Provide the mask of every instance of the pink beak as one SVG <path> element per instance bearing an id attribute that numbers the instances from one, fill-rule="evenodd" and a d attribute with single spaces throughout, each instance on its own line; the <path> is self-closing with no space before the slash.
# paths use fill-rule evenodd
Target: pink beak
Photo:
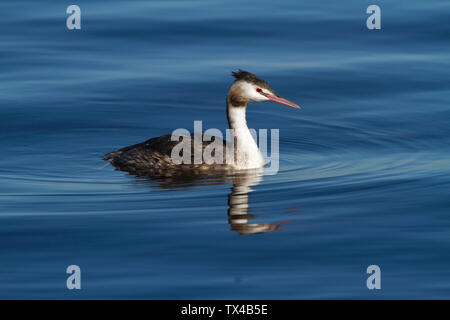
<path id="1" fill-rule="evenodd" d="M 270 101 L 285 105 L 291 107 L 299 109 L 301 109 L 301 107 L 295 103 L 291 101 L 286 99 L 279 96 L 268 94 L 264 94 Z"/>

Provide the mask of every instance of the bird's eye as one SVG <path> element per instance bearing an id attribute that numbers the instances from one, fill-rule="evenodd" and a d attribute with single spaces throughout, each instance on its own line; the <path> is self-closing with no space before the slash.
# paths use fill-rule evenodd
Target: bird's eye
<path id="1" fill-rule="evenodd" d="M 262 89 L 258 88 L 255 90 L 260 93 L 262 93 Z"/>

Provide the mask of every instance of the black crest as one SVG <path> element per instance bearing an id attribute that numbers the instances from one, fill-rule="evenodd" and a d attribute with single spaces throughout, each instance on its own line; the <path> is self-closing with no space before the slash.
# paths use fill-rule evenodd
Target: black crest
<path id="1" fill-rule="evenodd" d="M 266 81 L 265 81 L 261 79 L 255 75 L 249 72 L 239 69 L 239 71 L 237 72 L 232 72 L 232 74 L 236 79 L 236 81 L 242 80 L 245 81 L 252 83 L 260 87 L 268 89 L 272 91 L 274 91 L 273 90 Z"/>

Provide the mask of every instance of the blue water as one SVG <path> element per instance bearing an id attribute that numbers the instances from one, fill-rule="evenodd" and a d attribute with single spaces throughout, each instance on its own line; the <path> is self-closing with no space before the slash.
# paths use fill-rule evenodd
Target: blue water
<path id="1" fill-rule="evenodd" d="M 42 1 L 1 1 L 0 9 L 0 298 L 44 298 L 256 299 L 349 298 L 450 298 L 450 5 L 448 1 L 271 1 L 267 0 L 211 1 L 75 1 L 82 9 L 82 30 L 69 31 L 66 27 L 66 9 L 70 2 Z M 239 181 L 216 178 L 181 184 L 136 177 L 107 166 L 100 157 L 109 151 L 183 128 L 193 129 L 193 120 L 203 120 L 203 128 L 226 129 L 225 96 L 232 79 L 230 72 L 239 68 L 251 71 L 268 81 L 277 92 L 303 106 L 301 111 L 270 103 L 249 105 L 248 121 L 251 128 L 280 128 L 280 170 L 277 175 L 265 175 L 258 181 Z M 377 3 L 382 9 L 382 30 L 366 29 L 366 7 Z M 66 289 L 66 267 L 75 264 L 82 270 L 82 290 Z M 366 289 L 367 267 L 373 264 L 381 267 L 381 290 Z M 235 219 L 229 197 L 243 204 L 243 219 Z"/>

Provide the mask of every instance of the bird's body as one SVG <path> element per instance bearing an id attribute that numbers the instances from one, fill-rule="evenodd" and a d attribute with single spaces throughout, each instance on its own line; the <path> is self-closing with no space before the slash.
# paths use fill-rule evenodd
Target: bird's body
<path id="1" fill-rule="evenodd" d="M 144 142 L 117 150 L 104 155 L 103 159 L 109 162 L 119 170 L 141 175 L 166 175 L 191 174 L 207 172 L 215 172 L 261 168 L 265 165 L 264 158 L 248 128 L 246 120 L 246 107 L 251 102 L 273 101 L 296 108 L 300 108 L 296 104 L 275 94 L 268 84 L 254 75 L 244 71 L 233 73 L 236 79 L 230 88 L 227 98 L 227 117 L 231 133 L 232 143 L 228 143 L 217 137 L 212 138 L 203 134 L 199 136 L 194 134 L 184 136 L 190 141 L 191 153 L 186 163 L 177 163 L 173 157 L 173 152 L 179 141 L 170 134 L 150 139 Z M 215 155 L 215 163 L 209 163 L 208 161 L 196 162 L 194 158 L 195 152 L 203 154 L 213 140 L 216 145 L 223 149 L 219 156 Z M 201 142 L 196 144 L 196 137 Z"/>

